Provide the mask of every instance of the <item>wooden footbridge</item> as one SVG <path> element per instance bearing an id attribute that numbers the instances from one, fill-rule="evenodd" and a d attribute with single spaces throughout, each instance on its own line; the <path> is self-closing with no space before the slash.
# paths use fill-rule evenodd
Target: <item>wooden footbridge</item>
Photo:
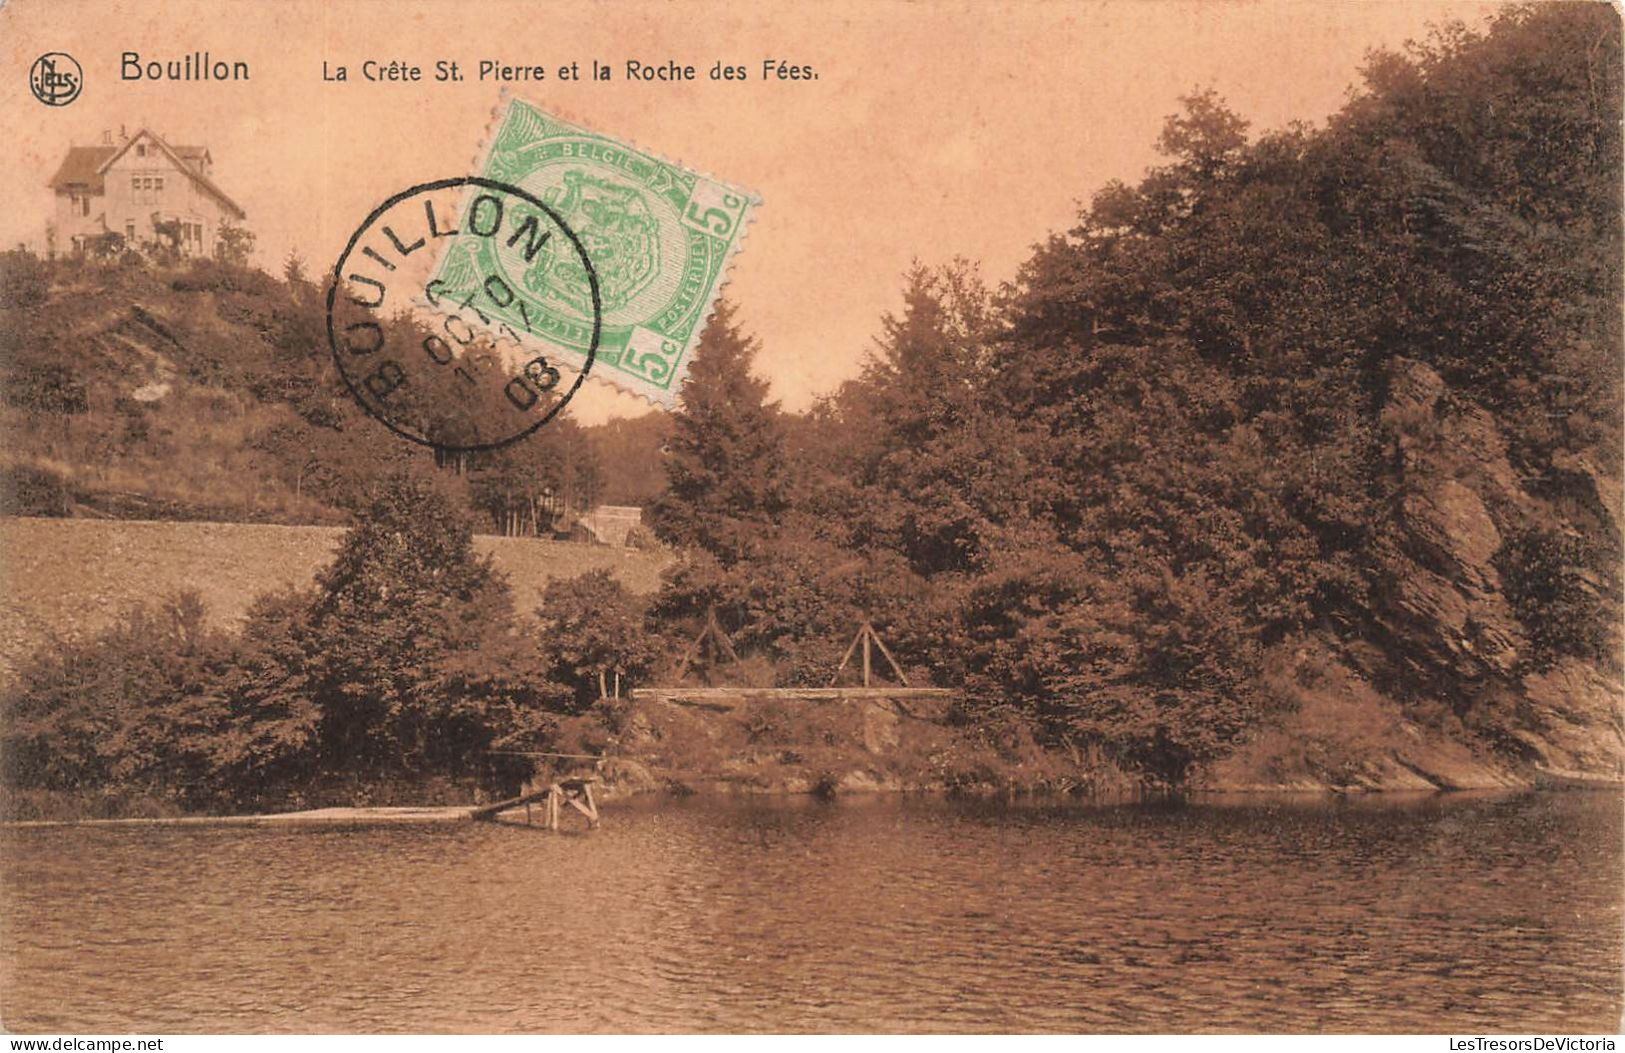
<path id="1" fill-rule="evenodd" d="M 675 685 L 634 689 L 628 693 L 631 699 L 700 703 L 726 709 L 748 701 L 780 699 L 851 701 L 889 699 L 947 699 L 957 694 L 953 689 L 913 687 L 901 667 L 869 621 L 863 621 L 826 687 L 792 687 L 694 686 L 681 684 L 695 657 L 706 655 L 708 643 L 711 664 L 719 666 L 724 656 L 734 665 L 740 664 L 737 654 L 711 609 L 707 614 L 705 625 L 685 653 L 679 665 Z M 861 654 L 861 685 L 835 686 L 856 655 Z M 897 682 L 893 684 L 876 684 L 874 656 L 876 652 L 887 662 Z"/>
<path id="2" fill-rule="evenodd" d="M 673 702 L 727 711 L 753 701 L 773 700 L 902 702 L 906 700 L 948 699 L 958 695 L 953 689 L 911 686 L 905 673 L 868 619 L 862 623 L 826 687 L 798 687 L 702 686 L 681 683 L 697 658 L 708 658 L 712 666 L 720 665 L 724 658 L 737 667 L 741 661 L 711 608 L 702 629 L 683 655 L 673 685 L 631 689 L 627 696 L 633 700 Z M 585 817 L 589 829 L 598 827 L 599 815 L 591 788 L 600 781 L 594 776 L 579 775 L 556 779 L 546 785 L 529 786 L 516 797 L 471 809 L 468 816 L 477 821 L 495 821 L 498 815 L 524 807 L 526 825 L 533 825 L 533 806 L 543 808 L 542 820 L 548 830 L 558 831 L 563 808 L 570 807 Z M 844 671 L 861 654 L 861 684 L 836 686 Z M 897 683 L 877 683 L 875 675 L 875 653 L 886 661 Z M 598 761 L 604 758 L 581 755 L 498 750 L 492 752 L 539 757 L 562 757 Z M 608 697 L 603 673 L 599 674 L 601 693 Z M 619 672 L 615 673 L 615 697 L 619 697 Z"/>

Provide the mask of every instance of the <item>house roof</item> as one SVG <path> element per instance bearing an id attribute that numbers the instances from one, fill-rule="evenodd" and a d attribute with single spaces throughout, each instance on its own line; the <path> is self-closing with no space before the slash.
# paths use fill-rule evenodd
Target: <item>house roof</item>
<path id="1" fill-rule="evenodd" d="M 104 162 L 113 157 L 120 149 L 115 146 L 72 146 L 48 185 L 55 189 L 62 190 L 74 185 L 85 186 L 98 193 L 104 190 L 101 169 Z"/>
<path id="2" fill-rule="evenodd" d="M 141 129 L 119 146 L 70 147 L 67 156 L 49 184 L 53 189 L 63 190 L 76 185 L 86 186 L 91 193 L 105 193 L 105 174 L 108 168 L 137 141 L 144 137 L 148 138 L 170 158 L 178 169 L 207 193 L 214 197 L 239 219 L 246 218 L 246 212 L 216 185 L 188 162 L 208 157 L 208 148 L 199 146 L 171 146 L 150 130 Z"/>

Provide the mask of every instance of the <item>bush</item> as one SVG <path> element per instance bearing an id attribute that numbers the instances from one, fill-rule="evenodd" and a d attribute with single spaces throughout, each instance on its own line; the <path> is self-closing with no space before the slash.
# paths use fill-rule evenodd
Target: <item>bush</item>
<path id="1" fill-rule="evenodd" d="M 51 517 L 68 517 L 71 513 L 71 492 L 65 479 L 59 474 L 48 469 L 31 465 L 11 465 L 5 469 L 0 481 L 0 514 L 12 516 Z"/>
<path id="2" fill-rule="evenodd" d="M 1593 547 L 1583 536 L 1531 528 L 1508 536 L 1495 557 L 1495 564 L 1502 577 L 1504 589 L 1515 614 L 1527 633 L 1531 645 L 1525 665 L 1536 671 L 1547 669 L 1562 657 L 1601 658 L 1606 654 L 1609 623 L 1606 604 L 1593 583 L 1597 579 L 1587 567 L 1596 559 Z"/>
<path id="3" fill-rule="evenodd" d="M 0 253 L 0 307 L 11 308 L 29 308 L 44 302 L 49 290 L 49 272 L 46 264 L 32 253 L 21 250 Z"/>
<path id="4" fill-rule="evenodd" d="M 196 594 L 182 593 L 127 610 L 115 625 L 84 642 L 56 641 L 24 664 L 4 707 L 3 771 L 9 786 L 41 790 L 75 791 L 91 795 L 136 792 L 195 804 L 209 797 L 212 753 L 229 722 L 229 704 L 217 688 L 230 658 L 230 639 L 206 627 L 204 607 Z"/>
<path id="5" fill-rule="evenodd" d="M 1163 574 L 1102 574 L 1083 558 L 1067 553 L 1032 553 L 1013 568 L 988 574 L 968 594 L 963 615 L 965 681 L 979 703 L 978 719 L 1007 715 L 1012 707 L 1027 715 L 1052 742 L 1068 736 L 1103 747 L 1107 755 L 1156 784 L 1178 788 L 1198 766 L 1225 754 L 1244 732 L 1263 718 L 1268 704 L 1260 689 L 1261 653 L 1253 634 L 1210 581 L 1196 572 L 1181 580 Z"/>

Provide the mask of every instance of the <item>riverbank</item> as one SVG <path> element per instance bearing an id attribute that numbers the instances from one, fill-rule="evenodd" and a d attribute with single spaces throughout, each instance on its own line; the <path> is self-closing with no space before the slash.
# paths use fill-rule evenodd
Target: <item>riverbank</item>
<path id="1" fill-rule="evenodd" d="M 955 721 L 950 698 L 725 698 L 700 693 L 616 701 L 563 723 L 553 750 L 576 758 L 538 758 L 539 776 L 552 777 L 593 770 L 603 800 L 642 795 L 692 796 L 922 794 L 971 796 L 1132 798 L 1158 793 L 1094 748 L 1064 742 L 1058 747 L 1040 745 L 1022 721 L 966 726 Z M 1510 760 L 1414 724 L 1399 723 L 1378 733 L 1350 722 L 1329 724 L 1341 738 L 1312 737 L 1288 724 L 1262 729 L 1226 758 L 1197 773 L 1185 790 L 1188 794 L 1287 794 L 1313 796 L 1521 789 L 1621 789 L 1618 772 Z M 38 791 L 10 796 L 2 813 L 12 824 L 270 822 L 314 825 L 365 822 L 462 821 L 470 809 L 518 787 L 480 787 L 475 779 L 368 782 L 336 776 L 268 796 L 241 810 L 254 815 L 198 815 L 159 798 L 137 795 L 84 796 Z M 1324 715 L 1311 712 L 1296 719 L 1317 721 Z"/>
<path id="2" fill-rule="evenodd" d="M 858 699 L 740 696 L 730 699 L 697 692 L 614 702 L 562 722 L 549 749 L 569 757 L 537 757 L 539 778 L 594 773 L 600 798 L 916 794 L 991 797 L 1129 799 L 1167 794 L 1113 763 L 1100 749 L 1068 742 L 1042 746 L 1021 721 L 968 725 L 955 721 L 951 698 L 903 699 L 882 696 Z M 1195 773 L 1182 792 L 1189 796 L 1216 794 L 1327 796 L 1514 790 L 1621 790 L 1618 772 L 1508 759 L 1403 721 L 1379 735 L 1347 721 L 1315 736 L 1285 723 L 1260 729 L 1228 756 Z M 463 820 L 469 809 L 516 792 L 522 768 L 510 768 L 508 779 L 363 777 L 353 773 L 333 773 L 201 810 L 168 797 L 115 789 L 94 793 L 36 790 L 11 792 L 0 801 L 0 819 L 10 825 L 245 823 L 271 822 L 321 824 Z"/>
<path id="3" fill-rule="evenodd" d="M 738 697 L 730 702 L 673 694 L 617 704 L 604 718 L 617 731 L 607 741 L 587 735 L 564 749 L 609 753 L 600 770 L 607 796 L 657 792 L 685 795 L 940 793 L 971 795 L 1133 796 L 1164 792 L 1114 764 L 1100 749 L 1081 744 L 1040 745 L 1022 721 L 969 725 L 955 723 L 951 701 L 878 698 L 843 700 Z M 1279 723 L 1258 729 L 1227 757 L 1193 774 L 1185 792 L 1336 795 L 1543 788 L 1620 788 L 1620 772 L 1605 764 L 1587 767 L 1508 757 L 1443 729 L 1417 725 L 1384 698 L 1351 694 L 1352 701 L 1309 700 Z"/>

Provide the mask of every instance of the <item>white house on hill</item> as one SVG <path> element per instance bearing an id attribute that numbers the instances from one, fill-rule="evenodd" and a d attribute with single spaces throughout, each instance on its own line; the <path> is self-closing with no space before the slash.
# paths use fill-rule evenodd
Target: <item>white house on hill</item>
<path id="1" fill-rule="evenodd" d="M 88 241 L 115 232 L 134 245 L 171 240 L 160 233 L 159 224 L 169 225 L 179 251 L 189 255 L 216 255 L 219 250 L 219 232 L 222 222 L 244 220 L 247 214 L 211 180 L 212 158 L 206 146 L 173 146 L 147 128 L 115 142 L 111 133 L 105 133 L 102 145 L 72 146 L 50 182 L 57 201 L 55 224 L 59 236 L 78 251 L 86 247 Z"/>

